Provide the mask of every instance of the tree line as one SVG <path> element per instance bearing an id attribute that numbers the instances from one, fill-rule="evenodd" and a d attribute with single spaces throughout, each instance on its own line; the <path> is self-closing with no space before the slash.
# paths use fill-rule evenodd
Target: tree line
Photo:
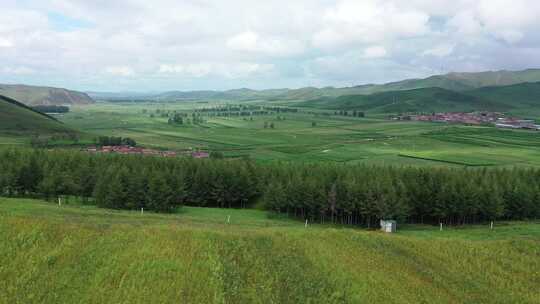
<path id="1" fill-rule="evenodd" d="M 95 139 L 96 144 L 100 146 L 133 146 L 133 147 L 137 145 L 136 141 L 135 140 L 128 137 L 118 137 L 110 136 L 112 137 L 106 136 L 100 136 Z"/>
<path id="2" fill-rule="evenodd" d="M 48 105 L 36 105 L 31 108 L 42 113 L 67 113 L 71 110 L 70 109 L 68 106 Z"/>
<path id="3" fill-rule="evenodd" d="M 160 212 L 170 212 L 184 205 L 205 207 L 244 208 L 259 206 L 291 217 L 324 223 L 332 222 L 346 225 L 373 226 L 381 219 L 395 219 L 401 222 L 436 224 L 440 222 L 456 225 L 502 219 L 517 220 L 540 218 L 540 169 L 492 169 L 391 167 L 358 165 L 299 163 L 258 163 L 247 160 L 197 160 L 186 158 L 163 158 L 116 155 L 92 155 L 80 152 L 9 149 L 0 151 L 0 196 L 28 196 L 55 199 L 61 196 L 76 196 L 88 203 L 108 208 L 133 210 L 143 208 Z"/>

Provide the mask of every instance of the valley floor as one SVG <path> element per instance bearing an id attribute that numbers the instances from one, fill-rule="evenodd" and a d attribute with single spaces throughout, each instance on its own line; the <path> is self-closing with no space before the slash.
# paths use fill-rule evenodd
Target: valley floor
<path id="1" fill-rule="evenodd" d="M 172 215 L 98 209 L 90 206 L 59 205 L 37 200 L 0 198 L 0 303 L 540 303 L 540 223 L 498 223 L 492 232 L 485 226 L 446 229 L 442 233 L 435 227 L 406 226 L 396 234 L 389 235 L 378 232 L 315 225 L 305 228 L 303 223 L 275 217 L 263 211 L 186 208 Z"/>
<path id="2" fill-rule="evenodd" d="M 370 115 L 366 118 L 334 115 L 333 111 L 312 112 L 307 110 L 297 113 L 278 113 L 248 117 L 203 116 L 203 124 L 168 124 L 168 117 L 161 117 L 159 113 L 183 113 L 191 117 L 194 111 L 203 107 L 219 106 L 226 103 L 204 104 L 184 102 L 180 103 L 99 103 L 91 106 L 77 107 L 60 119 L 67 125 L 95 137 L 102 135 L 108 136 L 112 135 L 133 138 L 142 146 L 171 150 L 198 149 L 222 152 L 227 157 L 247 157 L 260 161 L 295 161 L 361 163 L 377 165 L 450 166 L 528 166 L 540 166 L 540 137 L 538 131 L 500 130 L 493 127 L 473 127 L 453 124 L 407 121 L 392 121 L 383 115 Z M 264 124 L 273 124 L 275 128 L 264 128 Z M 264 102 L 252 105 L 269 105 Z"/>

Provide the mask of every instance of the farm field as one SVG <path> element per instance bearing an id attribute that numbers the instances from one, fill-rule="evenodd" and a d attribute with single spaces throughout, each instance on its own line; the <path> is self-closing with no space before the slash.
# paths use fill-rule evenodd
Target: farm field
<path id="1" fill-rule="evenodd" d="M 106 210 L 88 206 L 70 205 L 59 206 L 44 201 L 0 198 L 0 254 L 11 262 L 0 267 L 0 303 L 86 303 L 109 302 L 141 303 L 149 301 L 163 303 L 422 303 L 540 303 L 540 295 L 537 287 L 540 282 L 540 223 L 498 223 L 492 232 L 485 225 L 440 231 L 433 227 L 407 226 L 392 236 L 375 231 L 313 226 L 305 228 L 303 223 L 270 217 L 264 211 L 186 208 L 172 215 Z M 230 214 L 230 224 L 225 223 Z"/>
<path id="2" fill-rule="evenodd" d="M 204 117 L 205 122 L 201 124 L 172 125 L 167 123 L 167 118 L 160 117 L 156 112 L 175 112 L 191 114 L 194 109 L 226 104 L 222 103 L 179 102 L 175 103 L 100 103 L 93 105 L 73 108 L 71 112 L 59 118 L 66 124 L 90 135 L 110 135 L 134 138 L 141 145 L 165 149 L 199 149 L 223 152 L 226 157 L 248 157 L 261 161 L 276 160 L 291 161 L 324 161 L 394 165 L 443 166 L 540 166 L 540 134 L 532 131 L 499 130 L 491 127 L 475 127 L 419 122 L 390 121 L 383 116 L 372 116 L 364 118 L 337 116 L 330 112 L 305 110 L 298 113 L 281 113 L 268 115 L 252 116 L 253 120 L 242 117 Z M 274 128 L 264 128 L 265 122 L 275 124 Z M 268 105 L 268 103 L 255 102 L 250 104 Z"/>

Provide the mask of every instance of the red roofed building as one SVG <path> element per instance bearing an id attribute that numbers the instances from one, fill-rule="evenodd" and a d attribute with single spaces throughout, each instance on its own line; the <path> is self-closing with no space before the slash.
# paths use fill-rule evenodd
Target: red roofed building
<path id="1" fill-rule="evenodd" d="M 209 158 L 209 153 L 207 152 L 193 152 L 192 155 L 193 158 L 200 159 L 205 158 Z"/>

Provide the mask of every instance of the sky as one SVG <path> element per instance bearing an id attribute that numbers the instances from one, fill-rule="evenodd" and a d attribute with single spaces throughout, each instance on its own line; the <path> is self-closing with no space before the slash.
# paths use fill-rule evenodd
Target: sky
<path id="1" fill-rule="evenodd" d="M 246 87 L 255 89 L 314 86 L 349 86 L 370 83 L 380 83 L 452 72 L 471 72 L 502 69 L 515 70 L 540 67 L 540 0 L 530 0 L 275 0 L 269 1 L 237 0 L 0 0 L 0 83 L 17 83 L 63 87 L 86 91 L 110 91 L 221 90 Z"/>

